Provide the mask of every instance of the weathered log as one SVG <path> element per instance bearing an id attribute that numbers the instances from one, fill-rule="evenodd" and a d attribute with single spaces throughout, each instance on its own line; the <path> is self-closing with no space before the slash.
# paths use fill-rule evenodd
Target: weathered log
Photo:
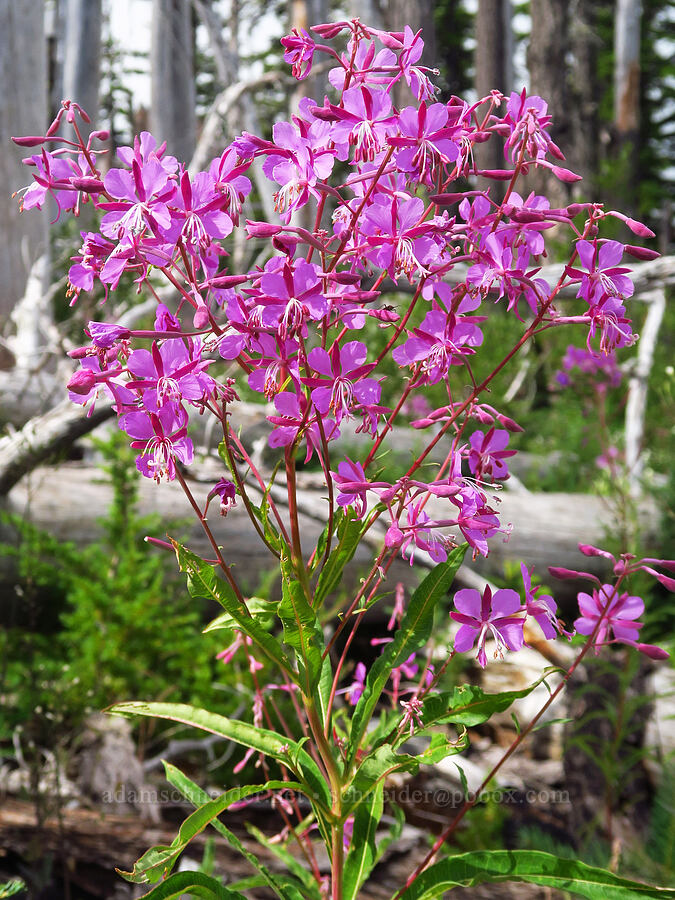
<path id="1" fill-rule="evenodd" d="M 603 572 L 603 559 L 582 557 L 577 546 L 580 541 L 602 545 L 606 531 L 613 525 L 613 514 L 603 499 L 586 494 L 520 493 L 502 491 L 500 497 L 501 521 L 513 524 L 513 532 L 508 542 L 494 539 L 488 559 L 479 558 L 468 568 L 465 582 L 477 587 L 474 569 L 484 578 L 499 576 L 507 559 L 525 561 L 543 575 L 548 564 Z M 8 495 L 8 509 L 22 515 L 28 510 L 33 523 L 60 538 L 84 545 L 98 539 L 102 531 L 97 521 L 104 516 L 111 499 L 111 487 L 101 483 L 101 471 L 93 466 L 70 463 L 57 468 L 41 467 L 15 486 Z M 263 574 L 276 568 L 275 560 L 260 541 L 241 503 L 223 519 L 212 505 L 209 522 L 227 560 L 233 562 L 236 574 L 252 592 L 256 589 Z M 178 482 L 159 485 L 142 478 L 139 483 L 141 514 L 158 513 L 172 536 L 184 535 L 187 544 L 207 558 L 213 553 L 198 522 L 194 519 L 188 527 L 172 523 L 191 516 L 188 505 Z M 325 488 L 316 474 L 300 473 L 299 484 L 300 527 L 305 550 L 313 547 L 326 522 Z M 403 560 L 397 560 L 390 575 L 390 584 L 400 580 L 410 587 L 418 581 L 420 566 L 429 566 L 428 556 L 418 551 L 414 569 Z M 373 529 L 366 544 L 357 551 L 352 568 L 355 579 L 372 561 L 372 544 L 380 545 L 384 535 L 383 527 Z M 198 502 L 203 503 L 212 485 L 223 473 L 216 473 L 215 466 L 206 482 L 189 482 Z M 448 510 L 437 499 L 427 507 L 431 515 L 442 515 Z M 10 578 L 9 560 L 0 562 L 0 578 Z M 566 582 L 559 585 L 560 596 L 568 595 L 575 587 Z M 285 489 L 281 487 L 273 495 L 282 510 Z"/>

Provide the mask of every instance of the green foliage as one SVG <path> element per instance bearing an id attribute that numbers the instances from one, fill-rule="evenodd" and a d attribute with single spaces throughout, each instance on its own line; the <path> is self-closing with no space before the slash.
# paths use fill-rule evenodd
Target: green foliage
<path id="1" fill-rule="evenodd" d="M 26 890 L 26 884 L 20 879 L 11 879 L 10 881 L 0 885 L 0 900 L 14 896 Z"/>
<path id="2" fill-rule="evenodd" d="M 611 652 L 587 660 L 588 679 L 582 684 L 576 684 L 574 688 L 576 702 L 584 702 L 586 712 L 576 718 L 566 737 L 566 753 L 571 747 L 580 750 L 599 775 L 601 782 L 597 787 L 598 794 L 602 797 L 604 822 L 611 832 L 612 817 L 618 812 L 647 799 L 637 791 L 631 775 L 650 754 L 650 750 L 644 747 L 642 739 L 645 723 L 652 697 L 644 692 L 640 678 L 640 668 L 644 665 L 639 655 L 622 649 L 619 653 Z M 585 834 L 581 835 L 582 843 L 594 840 L 599 822 L 589 821 Z"/>
<path id="3" fill-rule="evenodd" d="M 17 516 L 2 517 L 18 536 L 18 544 L 3 544 L 0 553 L 16 558 L 23 609 L 34 611 L 27 621 L 0 634 L 2 691 L 12 699 L 2 720 L 0 739 L 8 740 L 15 726 L 32 721 L 39 741 L 42 732 L 53 737 L 53 728 L 69 730 L 88 713 L 130 696 L 156 696 L 187 701 L 213 696 L 217 671 L 215 655 L 223 646 L 217 634 L 201 636 L 205 605 L 188 601 L 175 576 L 168 577 L 166 559 L 142 540 L 145 534 L 161 530 L 159 517 L 139 517 L 133 456 L 118 434 L 97 445 L 107 461 L 105 468 L 113 489 L 111 505 L 101 524 L 103 532 L 100 542 L 80 549 L 70 542 L 60 542 Z"/>
<path id="4" fill-rule="evenodd" d="M 492 850 L 465 853 L 448 858 L 430 867 L 407 889 L 400 895 L 400 900 L 433 900 L 455 887 L 492 883 L 514 882 L 529 883 L 567 891 L 590 900 L 636 900 L 642 898 L 675 898 L 675 890 L 653 887 L 622 878 L 602 869 L 589 866 L 576 860 L 562 858 L 538 851 L 522 850 Z"/>

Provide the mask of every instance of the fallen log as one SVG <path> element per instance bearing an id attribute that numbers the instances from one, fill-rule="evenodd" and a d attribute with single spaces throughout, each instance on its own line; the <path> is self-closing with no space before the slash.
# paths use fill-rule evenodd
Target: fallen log
<path id="1" fill-rule="evenodd" d="M 614 523 L 614 513 L 604 498 L 586 494 L 500 492 L 499 499 L 502 521 L 514 525 L 508 541 L 493 539 L 488 559 L 478 558 L 470 565 L 475 575 L 463 583 L 475 586 L 476 571 L 483 578 L 500 578 L 506 560 L 524 561 L 530 566 L 535 564 L 538 574 L 545 575 L 547 565 L 604 573 L 604 559 L 583 557 L 577 548 L 580 541 L 602 546 Z M 29 518 L 32 523 L 59 538 L 82 546 L 101 538 L 101 520 L 112 499 L 112 488 L 102 481 L 100 469 L 90 465 L 70 463 L 54 468 L 41 466 L 22 479 L 9 493 L 6 506 L 9 511 Z M 222 519 L 214 506 L 208 520 L 216 539 L 247 590 L 255 592 L 264 573 L 276 569 L 276 561 L 260 541 L 241 502 Z M 158 485 L 146 479 L 139 479 L 139 510 L 142 515 L 157 513 L 166 524 L 166 532 L 155 537 L 182 536 L 187 545 L 207 558 L 213 553 L 198 522 L 192 515 L 178 482 Z M 326 493 L 321 476 L 311 473 L 298 473 L 300 526 L 304 548 L 313 548 L 326 522 Z M 418 566 L 429 567 L 427 554 L 417 553 L 415 568 L 399 558 L 394 565 L 388 583 L 404 582 L 408 587 L 418 583 Z M 368 543 L 358 549 L 351 569 L 355 580 L 372 560 L 372 546 L 381 544 L 385 527 L 377 527 L 368 535 Z M 204 503 L 211 486 L 224 473 L 211 464 L 209 473 L 203 471 L 203 481 L 189 481 L 198 503 Z M 12 577 L 8 559 L 0 559 L 0 579 L 8 583 Z M 446 508 L 441 500 L 434 500 L 428 507 L 430 514 L 442 515 Z M 561 596 L 569 596 L 575 587 L 570 581 L 555 585 Z M 282 506 L 286 489 L 280 485 L 274 493 L 275 502 Z"/>

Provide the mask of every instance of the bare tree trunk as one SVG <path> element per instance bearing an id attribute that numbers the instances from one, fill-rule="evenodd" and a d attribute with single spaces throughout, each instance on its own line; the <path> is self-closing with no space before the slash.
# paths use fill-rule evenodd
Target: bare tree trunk
<path id="1" fill-rule="evenodd" d="M 531 30 L 527 56 L 528 67 L 530 75 L 531 93 L 541 96 L 548 104 L 548 112 L 554 118 L 549 131 L 553 139 L 564 151 L 570 132 L 569 114 L 570 110 L 567 76 L 568 24 L 569 0 L 539 0 L 531 5 Z M 538 193 L 547 193 L 553 206 L 565 206 L 570 198 L 568 188 L 547 170 L 534 170 L 528 180 L 528 185 Z"/>
<path id="2" fill-rule="evenodd" d="M 642 8 L 641 0 L 617 0 L 616 5 L 614 41 L 614 123 L 617 142 L 616 151 L 620 164 L 619 177 L 624 189 L 616 198 L 625 206 L 631 207 L 635 204 L 638 166 L 640 91 L 640 39 Z"/>
<path id="3" fill-rule="evenodd" d="M 511 22 L 511 0 L 479 0 L 476 21 L 475 86 L 479 98 L 487 96 L 491 90 L 499 90 L 508 97 L 511 90 L 513 78 L 512 69 L 513 37 Z M 505 169 L 503 153 L 499 141 L 491 140 L 473 149 L 479 168 L 494 169 Z M 483 189 L 490 187 L 491 194 L 496 200 L 503 191 L 503 184 L 492 182 L 485 182 L 481 179 L 478 186 Z"/>
<path id="4" fill-rule="evenodd" d="M 193 38 L 190 0 L 153 0 L 151 62 L 152 94 L 150 117 L 151 131 L 160 141 L 166 140 L 169 152 L 184 160 L 189 160 L 194 152 L 196 139 L 196 106 L 193 60 Z"/>
<path id="5" fill-rule="evenodd" d="M 65 11 L 65 29 L 63 75 L 63 98 L 74 100 L 82 106 L 89 115 L 94 127 L 97 121 L 99 96 L 102 12 L 101 0 L 66 0 Z"/>
<path id="6" fill-rule="evenodd" d="M 1 0 L 0 5 L 0 83 L 4 88 L 0 97 L 0 250 L 0 333 L 4 330 L 10 311 L 24 293 L 29 272 L 36 259 L 47 251 L 47 217 L 35 211 L 20 215 L 18 201 L 12 198 L 12 192 L 32 183 L 31 170 L 21 164 L 22 157 L 40 153 L 39 149 L 18 148 L 10 142 L 11 135 L 44 134 L 47 124 L 46 47 L 42 5 L 37 5 L 31 0 Z"/>
<path id="7" fill-rule="evenodd" d="M 432 68 L 436 68 L 438 64 L 436 49 L 436 39 L 433 14 L 435 5 L 434 0 L 388 0 L 387 26 L 390 31 L 403 31 L 407 24 L 415 34 L 421 29 L 424 43 L 424 51 L 418 64 Z M 413 98 L 405 81 L 401 80 L 395 85 L 393 98 L 395 105 L 400 108 L 411 105 Z"/>
<path id="8" fill-rule="evenodd" d="M 640 35 L 642 8 L 641 0 L 617 0 L 616 7 L 614 46 L 615 61 L 614 68 L 614 119 L 617 132 L 621 137 L 631 138 L 637 133 L 639 126 L 640 43 Z"/>
<path id="9" fill-rule="evenodd" d="M 571 128 L 569 161 L 571 169 L 584 177 L 583 187 L 576 189 L 587 196 L 594 194 L 593 185 L 598 166 L 598 100 L 596 60 L 600 47 L 596 24 L 596 6 L 593 0 L 575 0 L 570 9 L 570 46 L 573 62 L 570 74 L 570 90 Z M 562 146 L 563 152 L 567 153 L 566 148 Z"/>
<path id="10" fill-rule="evenodd" d="M 350 18 L 359 18 L 364 25 L 383 31 L 386 27 L 382 0 L 350 0 L 348 7 Z"/>

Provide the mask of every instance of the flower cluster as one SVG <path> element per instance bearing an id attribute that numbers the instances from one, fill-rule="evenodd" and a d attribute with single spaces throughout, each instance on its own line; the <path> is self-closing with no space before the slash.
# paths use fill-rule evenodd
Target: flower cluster
<path id="1" fill-rule="evenodd" d="M 642 225 L 590 202 L 553 209 L 544 195 L 517 193 L 518 178 L 532 168 L 544 168 L 567 183 L 579 177 L 558 164 L 565 158 L 548 133 L 551 119 L 544 101 L 523 91 L 507 98 L 495 92 L 471 105 L 457 97 L 438 103 L 431 71 L 418 65 L 423 49 L 421 34 L 380 32 L 353 20 L 296 31 L 282 42 L 296 78 L 306 78 L 318 53 L 336 63 L 328 76 L 334 93 L 321 102 L 306 96 L 290 120 L 275 122 L 269 140 L 244 131 L 203 171 L 192 174 L 146 131 L 117 153 L 116 166 L 102 174 L 94 131 L 85 145 L 80 136 L 77 104 L 65 103 L 46 135 L 15 140 L 38 151 L 23 161 L 34 170 L 34 182 L 22 195 L 23 208 L 41 207 L 50 194 L 61 211 L 78 212 L 82 203 L 92 203 L 102 214 L 99 231 L 82 232 L 82 245 L 69 270 L 69 292 L 74 304 L 82 291 L 115 291 L 123 277 L 143 287 L 153 272 L 161 272 L 177 293 L 172 309 L 158 302 L 153 330 L 141 331 L 93 320 L 88 326 L 89 344 L 70 353 L 81 365 L 69 383 L 71 399 L 91 409 L 98 396 L 107 395 L 138 454 L 138 470 L 157 481 L 176 478 L 195 453 L 187 430 L 191 412 L 209 412 L 220 421 L 232 466 L 244 453 L 228 424 L 239 400 L 232 369 L 269 403 L 270 446 L 320 461 L 336 503 L 370 525 L 383 516 L 386 551 L 413 560 L 420 552 L 441 563 L 460 534 L 476 554 L 487 555 L 491 538 L 506 532 L 491 491 L 508 476 L 509 440 L 520 427 L 480 398 L 491 377 L 478 386 L 470 366 L 483 341 L 482 326 L 494 301 L 525 323 L 522 343 L 538 331 L 570 323 L 586 326 L 588 347 L 605 354 L 606 362 L 592 364 L 616 378 L 611 353 L 634 340 L 625 305 L 634 288 L 621 261 L 625 252 L 644 259 L 650 252 L 597 236 L 604 216 L 616 216 L 641 237 L 651 233 Z M 514 649 L 522 621 L 512 598 L 499 591 L 494 597 L 459 595 L 460 647 L 468 646 L 475 630 L 482 660 L 486 635 Z M 275 221 L 245 221 L 246 236 L 267 250 L 244 272 L 229 272 L 226 245 L 253 188 L 247 172 L 255 161 L 274 188 Z M 424 409 L 413 427 L 432 434 L 424 451 L 397 480 L 377 480 L 370 470 L 383 441 L 398 423 L 403 409 Z M 561 281 L 553 290 L 538 273 L 546 253 L 546 236 L 553 227 L 569 229 L 574 249 Z M 331 461 L 329 446 L 350 421 L 373 442 L 366 459 Z M 472 147 L 489 139 L 503 142 L 506 170 L 481 170 Z M 408 385 L 394 410 L 382 404 L 382 381 L 392 360 Z M 546 633 L 558 630 L 552 606 L 526 589 L 528 609 Z M 223 515 L 231 508 L 244 482 L 220 479 L 206 501 L 218 496 Z M 421 466 L 442 437 L 448 453 L 432 479 L 421 480 Z M 562 315 L 555 302 L 564 285 L 578 285 L 579 313 Z M 465 189 L 477 176 L 509 183 L 503 201 L 497 202 L 488 190 Z M 392 284 L 412 295 L 403 312 L 381 302 L 381 292 Z M 428 385 L 442 386 L 448 401 L 435 410 L 419 404 Z M 383 350 L 370 347 L 363 333 L 367 322 L 385 334 Z M 392 88 L 399 83 L 410 87 L 407 105 L 395 107 Z M 74 127 L 75 141 L 58 136 L 63 117 Z M 566 368 L 589 364 L 570 349 Z M 467 377 L 475 388 L 466 396 Z"/>

